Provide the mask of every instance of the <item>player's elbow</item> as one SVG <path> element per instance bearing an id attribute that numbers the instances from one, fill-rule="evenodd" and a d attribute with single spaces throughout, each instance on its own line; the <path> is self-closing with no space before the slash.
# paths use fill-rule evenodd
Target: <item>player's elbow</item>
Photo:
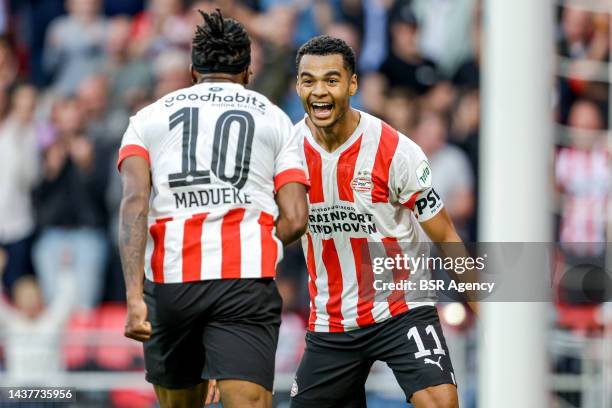
<path id="1" fill-rule="evenodd" d="M 299 238 L 306 232 L 308 220 L 308 212 L 306 207 L 304 207 L 287 217 L 287 227 L 289 234 L 293 241 Z"/>
<path id="2" fill-rule="evenodd" d="M 302 236 L 306 232 L 308 220 L 308 216 L 307 209 L 304 209 L 292 219 L 291 224 L 291 228 L 293 232 L 296 237 L 296 239 Z"/>
<path id="3" fill-rule="evenodd" d="M 306 231 L 308 219 L 308 214 L 307 205 L 302 206 L 297 206 L 286 212 L 281 214 L 277 224 L 277 235 L 284 245 L 287 245 L 300 238 Z"/>
<path id="4" fill-rule="evenodd" d="M 149 200 L 148 195 L 144 193 L 135 192 L 131 192 L 124 195 L 121 201 L 120 212 L 121 214 L 130 213 L 148 213 L 149 204 Z"/>

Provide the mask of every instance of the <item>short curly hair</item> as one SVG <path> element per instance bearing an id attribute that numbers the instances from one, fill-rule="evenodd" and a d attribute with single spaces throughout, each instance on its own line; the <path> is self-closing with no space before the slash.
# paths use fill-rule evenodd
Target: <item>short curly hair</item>
<path id="1" fill-rule="evenodd" d="M 341 55 L 343 59 L 344 67 L 352 74 L 356 72 L 355 54 L 353 50 L 344 40 L 326 35 L 321 35 L 311 39 L 300 47 L 297 53 L 296 60 L 296 69 L 299 69 L 299 65 L 303 56 L 306 55 L 319 55 L 321 56 L 337 54 Z"/>
<path id="2" fill-rule="evenodd" d="M 210 14 L 198 10 L 204 20 L 203 24 L 197 26 L 192 42 L 192 51 L 191 55 L 193 68 L 200 73 L 228 73 L 237 74 L 247 69 L 251 61 L 251 42 L 245 27 L 239 22 L 230 18 L 223 18 L 220 10 L 216 8 L 216 11 Z"/>

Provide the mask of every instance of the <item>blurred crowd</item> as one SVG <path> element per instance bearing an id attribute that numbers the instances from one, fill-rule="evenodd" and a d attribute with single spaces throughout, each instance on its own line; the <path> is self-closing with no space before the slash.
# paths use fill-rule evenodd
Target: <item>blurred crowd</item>
<path id="1" fill-rule="evenodd" d="M 584 356 L 589 352 L 580 339 L 602 336 L 606 317 L 604 301 L 611 299 L 612 292 L 606 272 L 606 265 L 610 265 L 612 233 L 612 161 L 611 157 L 612 137 L 610 118 L 610 89 L 612 79 L 606 71 L 610 60 L 610 47 L 612 14 L 591 12 L 579 4 L 568 2 L 562 7 L 558 7 L 556 39 L 557 62 L 556 93 L 554 98 L 556 133 L 554 176 L 557 198 L 556 202 L 557 238 L 562 247 L 555 276 L 559 288 L 556 306 L 556 326 L 576 338 L 574 346 L 561 346 L 562 352 L 553 351 L 553 370 L 566 375 L 583 375 L 589 371 Z M 558 392 L 559 405 L 583 406 L 590 396 L 585 392 Z"/>
<path id="2" fill-rule="evenodd" d="M 612 188 L 612 161 L 610 156 L 612 144 L 610 120 L 610 88 L 612 79 L 606 72 L 610 58 L 610 27 L 612 15 L 605 13 L 593 13 L 571 2 L 558 8 L 557 51 L 558 66 L 556 80 L 557 84 L 554 102 L 557 134 L 555 151 L 554 174 L 556 192 L 557 237 L 562 247 L 562 258 L 567 265 L 586 264 L 600 268 L 605 265 L 606 243 L 612 240 L 612 201 L 610 193 Z M 606 285 L 602 283 L 589 298 L 584 296 L 584 288 L 579 285 L 566 285 L 561 281 L 560 303 L 590 303 L 609 298 L 610 294 L 606 294 Z M 584 325 L 590 321 L 596 326 L 592 319 L 581 319 Z M 588 325 L 580 329 L 586 330 Z"/>
<path id="3" fill-rule="evenodd" d="M 252 38 L 252 86 L 282 107 L 297 122 L 304 114 L 295 92 L 295 52 L 302 43 L 318 33 L 344 38 L 357 51 L 359 88 L 353 105 L 380 117 L 419 144 L 431 161 L 435 186 L 462 237 L 469 242 L 477 239 L 478 151 L 479 142 L 482 3 L 478 0 L 0 0 L 0 241 L 4 272 L 2 281 L 8 301 L 19 307 L 19 288 L 24 282 L 37 287 L 26 296 L 38 297 L 38 310 L 59 301 L 62 273 L 70 273 L 77 286 L 73 296 L 74 309 L 88 312 L 104 301 L 123 301 L 124 291 L 117 249 L 117 216 L 121 190 L 115 163 L 118 147 L 130 115 L 169 92 L 189 85 L 190 42 L 196 24 L 202 22 L 197 10 L 209 11 L 216 8 L 244 23 Z M 586 61 L 610 61 L 610 17 L 570 7 L 558 7 L 557 50 L 563 72 L 558 77 L 553 105 L 560 130 L 554 172 L 560 198 L 558 238 L 564 242 L 605 242 L 610 182 L 610 156 L 604 130 L 608 127 L 608 85 Z M 299 246 L 291 247 L 279 273 L 279 287 L 285 299 L 285 315 L 299 344 L 307 305 L 306 275 Z M 279 346 L 289 373 L 300 357 L 298 348 Z M 603 249 L 594 245 L 592 256 Z"/>

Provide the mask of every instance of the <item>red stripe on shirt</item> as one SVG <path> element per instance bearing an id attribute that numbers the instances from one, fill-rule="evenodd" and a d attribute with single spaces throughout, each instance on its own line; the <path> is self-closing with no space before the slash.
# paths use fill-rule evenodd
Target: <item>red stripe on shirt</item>
<path id="1" fill-rule="evenodd" d="M 314 331 L 315 329 L 315 323 L 317 318 L 316 313 L 316 307 L 315 300 L 318 293 L 316 285 L 316 272 L 313 243 L 310 234 L 307 234 L 308 250 L 306 260 L 309 277 L 309 292 L 311 303 L 310 309 L 309 324 L 309 330 Z"/>
<path id="2" fill-rule="evenodd" d="M 406 207 L 412 211 L 414 211 L 415 203 L 417 198 L 420 193 L 421 192 L 415 192 L 410 198 L 410 199 L 403 204 Z"/>
<path id="3" fill-rule="evenodd" d="M 399 137 L 397 131 L 381 120 L 382 129 L 378 147 L 372 172 L 372 177 L 374 184 L 372 192 L 372 203 L 389 202 L 389 175 L 391 163 L 399 141 Z"/>
<path id="4" fill-rule="evenodd" d="M 329 332 L 343 332 L 344 330 L 342 323 L 343 318 L 341 309 L 342 299 L 342 294 L 343 286 L 341 268 L 336 247 L 332 238 L 327 240 L 322 240 L 322 259 L 327 272 L 329 297 L 326 307 L 329 318 Z"/>
<path id="5" fill-rule="evenodd" d="M 150 228 L 150 234 L 154 242 L 153 251 L 151 257 L 151 267 L 153 274 L 153 281 L 157 283 L 164 283 L 164 266 L 165 242 L 166 222 L 173 220 L 170 216 L 169 218 L 159 218 Z"/>
<path id="6" fill-rule="evenodd" d="M 319 203 L 324 201 L 323 185 L 322 180 L 322 161 L 321 156 L 311 145 L 305 138 L 304 143 L 304 151 L 308 169 L 310 182 L 309 199 L 310 203 Z"/>
<path id="7" fill-rule="evenodd" d="M 222 222 L 221 231 L 222 251 L 221 274 L 221 279 L 236 279 L 241 277 L 241 248 L 240 225 L 245 213 L 245 209 L 241 208 L 229 210 L 225 215 Z"/>
<path id="8" fill-rule="evenodd" d="M 202 244 L 201 239 L 204 220 L 209 213 L 193 214 L 193 216 L 185 221 L 183 238 L 182 259 L 182 282 L 189 282 L 201 280 L 202 250 Z"/>
<path id="9" fill-rule="evenodd" d="M 148 151 L 143 147 L 139 145 L 131 144 L 123 146 L 120 150 L 117 164 L 117 169 L 121 172 L 121 164 L 127 157 L 132 156 L 139 156 L 144 158 L 150 166 L 150 159 Z"/>
<path id="10" fill-rule="evenodd" d="M 354 175 L 355 167 L 360 148 L 362 137 L 360 136 L 358 140 L 350 147 L 341 154 L 338 160 L 337 173 L 337 179 L 339 195 L 339 199 L 341 200 L 353 202 L 353 190 L 351 184 Z"/>
<path id="11" fill-rule="evenodd" d="M 305 172 L 301 169 L 294 168 L 285 170 L 274 177 L 275 193 L 283 186 L 288 183 L 295 182 L 300 183 L 306 186 L 306 187 L 310 187 L 310 183 L 307 178 Z"/>
<path id="12" fill-rule="evenodd" d="M 258 222 L 260 226 L 261 246 L 261 267 L 262 277 L 274 277 L 275 275 L 276 263 L 278 255 L 278 249 L 277 244 L 273 237 L 274 219 L 272 215 L 264 212 L 261 212 Z"/>
<path id="13" fill-rule="evenodd" d="M 374 304 L 374 297 L 373 274 L 369 251 L 367 238 L 350 238 L 350 242 L 355 263 L 355 267 L 358 286 L 357 324 L 361 327 L 365 327 L 375 323 L 372 312 Z"/>
<path id="14" fill-rule="evenodd" d="M 405 292 L 402 290 L 394 290 L 387 299 L 391 315 L 394 316 L 408 311 L 408 306 L 405 300 Z M 394 258 L 398 254 L 402 255 L 402 250 L 398 243 L 396 238 L 387 237 L 382 240 L 388 258 Z M 410 276 L 410 271 L 405 269 L 393 269 L 393 279 L 396 284 L 403 280 L 408 280 Z"/>

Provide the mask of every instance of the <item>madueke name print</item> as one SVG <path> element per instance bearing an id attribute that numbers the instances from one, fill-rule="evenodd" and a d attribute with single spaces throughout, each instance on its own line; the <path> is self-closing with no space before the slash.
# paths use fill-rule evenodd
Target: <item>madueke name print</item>
<path id="1" fill-rule="evenodd" d="M 210 189 L 194 191 L 188 191 L 179 193 L 175 192 L 174 195 L 176 208 L 188 208 L 202 206 L 238 204 L 252 204 L 249 195 L 241 192 L 233 187 L 226 187 L 218 189 Z"/>

